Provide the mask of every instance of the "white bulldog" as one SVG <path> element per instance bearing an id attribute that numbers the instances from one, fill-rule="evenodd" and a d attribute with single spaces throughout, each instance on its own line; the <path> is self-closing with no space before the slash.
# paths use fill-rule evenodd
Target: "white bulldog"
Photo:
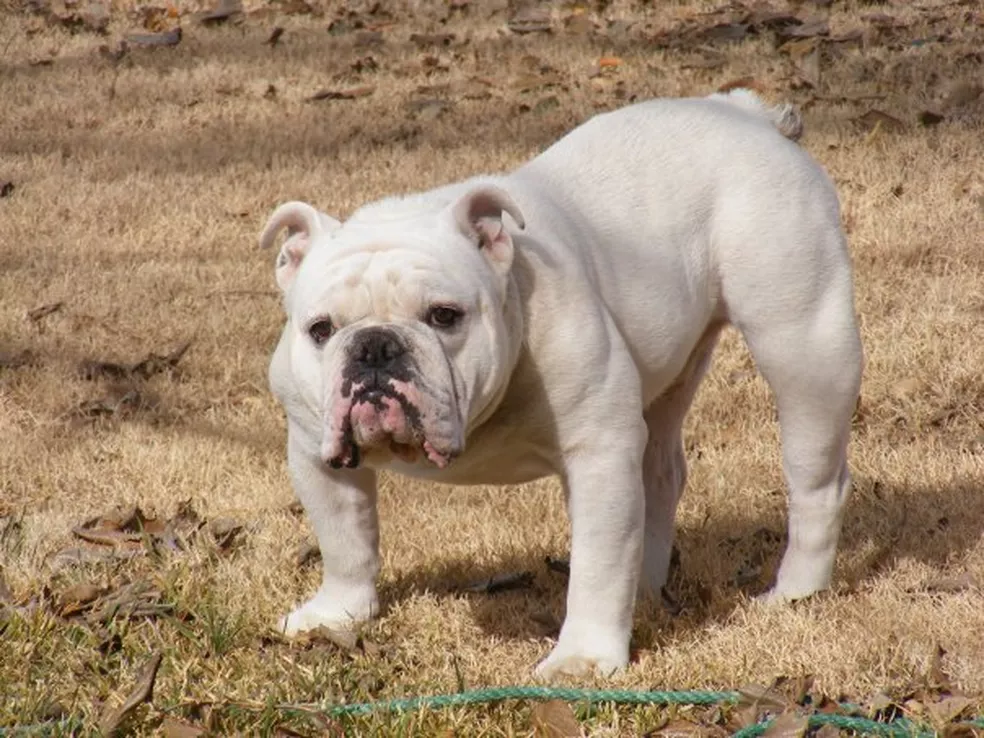
<path id="1" fill-rule="evenodd" d="M 739 329 L 777 399 L 789 496 L 788 544 L 770 597 L 800 598 L 829 585 L 849 482 L 846 448 L 861 376 L 862 351 L 854 308 L 852 272 L 833 186 L 820 167 L 795 143 L 800 119 L 790 107 L 770 108 L 747 89 L 703 98 L 653 100 L 594 117 L 518 170 L 366 205 L 343 224 L 302 202 L 288 202 L 274 211 L 259 240 L 266 248 L 287 228 L 276 271 L 288 318 L 270 367 L 270 384 L 288 415 L 288 458 L 293 484 L 317 535 L 325 567 L 321 589 L 280 624 L 288 635 L 320 626 L 345 629 L 378 613 L 375 579 L 379 570 L 376 476 L 379 469 L 455 484 L 512 484 L 558 473 L 566 492 L 572 535 L 566 618 L 553 651 L 536 669 L 543 678 L 626 666 L 636 592 L 658 594 L 667 577 L 677 504 L 687 475 L 680 429 L 723 326 Z"/>

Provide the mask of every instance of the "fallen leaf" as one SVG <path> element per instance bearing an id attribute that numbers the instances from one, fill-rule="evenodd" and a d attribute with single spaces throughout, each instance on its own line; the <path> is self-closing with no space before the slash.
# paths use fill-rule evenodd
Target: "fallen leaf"
<path id="1" fill-rule="evenodd" d="M 105 514 L 91 518 L 72 530 L 73 534 L 89 542 L 104 545 L 115 545 L 141 542 L 145 536 L 153 534 L 161 535 L 167 527 L 156 518 L 148 518 L 138 506 L 121 506 Z"/>
<path id="2" fill-rule="evenodd" d="M 242 15 L 243 9 L 241 0 L 219 0 L 218 5 L 212 10 L 204 13 L 198 16 L 198 21 L 203 25 L 217 25 L 225 22 L 231 19 Z"/>
<path id="3" fill-rule="evenodd" d="M 192 341 L 187 341 L 168 355 L 150 354 L 145 358 L 133 364 L 124 364 L 99 360 L 85 360 L 79 366 L 79 372 L 83 379 L 92 380 L 101 377 L 106 377 L 114 379 L 135 378 L 148 379 L 154 375 L 174 370 L 181 359 L 192 345 Z"/>
<path id="4" fill-rule="evenodd" d="M 872 109 L 860 116 L 854 118 L 854 121 L 870 131 L 874 131 L 876 128 L 884 130 L 888 132 L 899 132 L 904 130 L 906 126 L 901 120 L 882 111 L 876 109 Z"/>
<path id="5" fill-rule="evenodd" d="M 0 181 L 0 198 L 6 198 L 10 196 L 15 190 L 15 184 L 11 181 L 8 180 L 4 181 Z"/>
<path id="6" fill-rule="evenodd" d="M 577 738 L 582 735 L 581 727 L 574 715 L 573 711 L 568 703 L 556 699 L 536 704 L 532 709 L 531 717 L 534 733 L 538 738 Z"/>
<path id="7" fill-rule="evenodd" d="M 412 33 L 408 39 L 419 48 L 444 47 L 448 47 L 452 45 L 456 38 L 455 33 Z"/>
<path id="8" fill-rule="evenodd" d="M 56 553 L 47 561 L 48 565 L 53 572 L 58 572 L 64 569 L 79 566 L 96 564 L 114 561 L 123 561 L 145 555 L 146 551 L 141 548 L 74 547 L 70 547 L 61 550 Z"/>
<path id="9" fill-rule="evenodd" d="M 320 626 L 302 634 L 294 640 L 303 644 L 327 643 L 342 650 L 346 654 L 355 655 L 362 654 L 375 659 L 383 654 L 383 649 L 378 645 L 366 639 L 354 631 L 329 628 L 325 626 Z"/>
<path id="10" fill-rule="evenodd" d="M 499 592 L 516 589 L 524 589 L 532 586 L 535 576 L 529 571 L 495 575 L 484 580 L 467 585 L 462 590 L 473 593 L 492 594 Z"/>
<path id="11" fill-rule="evenodd" d="M 763 28 L 771 30 L 776 30 L 783 29 L 790 26 L 799 26 L 803 23 L 799 18 L 784 11 L 777 11 L 768 6 L 764 6 L 754 9 L 742 18 L 742 23 L 746 24 L 754 28 L 759 29 Z"/>
<path id="12" fill-rule="evenodd" d="M 271 46 L 276 46 L 284 32 L 283 27 L 278 26 L 273 28 L 270 34 L 264 43 Z"/>
<path id="13" fill-rule="evenodd" d="M 68 617 L 90 609 L 95 601 L 107 590 L 103 587 L 90 583 L 81 583 L 69 587 L 59 595 L 56 604 L 58 615 L 62 617 Z"/>
<path id="14" fill-rule="evenodd" d="M 46 304 L 28 311 L 26 315 L 27 319 L 33 322 L 37 322 L 50 315 L 58 311 L 63 307 L 64 303 L 60 301 L 54 303 Z"/>
<path id="15" fill-rule="evenodd" d="M 749 34 L 750 26 L 744 23 L 722 23 L 702 30 L 699 35 L 703 39 L 711 42 L 716 41 L 735 42 L 744 40 Z"/>
<path id="16" fill-rule="evenodd" d="M 808 717 L 794 712 L 786 712 L 776 718 L 762 734 L 763 738 L 802 738 L 806 733 L 809 721 Z"/>
<path id="17" fill-rule="evenodd" d="M 335 100 L 351 100 L 372 95 L 375 91 L 375 86 L 371 85 L 364 85 L 360 86 L 336 90 L 330 89 L 322 90 L 307 98 L 308 101 Z"/>
<path id="18" fill-rule="evenodd" d="M 144 618 L 153 618 L 174 614 L 174 605 L 163 600 L 163 593 L 151 583 L 141 580 L 137 580 L 126 584 L 115 591 L 104 594 L 93 606 L 85 619 L 91 624 L 106 624 L 116 619 L 133 620 Z"/>
<path id="19" fill-rule="evenodd" d="M 162 731 L 165 738 L 198 738 L 206 733 L 205 729 L 191 723 L 171 717 L 166 717 L 161 726 Z"/>
<path id="20" fill-rule="evenodd" d="M 229 518 L 218 518 L 209 522 L 208 529 L 212 536 L 215 543 L 220 549 L 225 550 L 231 548 L 237 537 L 244 527 L 241 524 Z"/>
<path id="21" fill-rule="evenodd" d="M 736 89 L 746 89 L 761 93 L 765 92 L 763 87 L 754 77 L 746 76 L 726 82 L 717 88 L 717 93 L 726 93 Z"/>
<path id="22" fill-rule="evenodd" d="M 513 32 L 519 34 L 525 34 L 541 32 L 550 32 L 552 29 L 552 23 L 549 11 L 532 6 L 528 6 L 519 10 L 507 21 L 507 27 Z"/>
<path id="23" fill-rule="evenodd" d="M 133 33 L 125 36 L 125 40 L 131 45 L 147 47 L 164 47 L 177 45 L 182 40 L 182 29 L 180 26 L 164 32 L 147 34 L 139 33 Z"/>
<path id="24" fill-rule="evenodd" d="M 766 687 L 762 685 L 750 684 L 739 688 L 738 692 L 740 696 L 739 705 L 752 705 L 762 708 L 779 711 L 785 711 L 794 705 L 780 692 L 771 687 Z"/>
<path id="25" fill-rule="evenodd" d="M 784 43 L 792 39 L 805 38 L 817 36 L 825 36 L 829 35 L 829 25 L 828 21 L 822 18 L 815 18 L 798 25 L 789 25 L 782 28 L 777 31 L 777 36 L 780 42 Z"/>
<path id="26" fill-rule="evenodd" d="M 154 655 L 141 671 L 134 688 L 120 707 L 106 709 L 99 721 L 99 727 L 102 734 L 108 738 L 117 735 L 134 710 L 143 703 L 152 700 L 154 683 L 162 660 L 162 654 L 158 653 Z"/>
<path id="27" fill-rule="evenodd" d="M 622 65 L 622 58 L 607 56 L 599 59 L 598 64 L 599 68 L 615 68 Z"/>
<path id="28" fill-rule="evenodd" d="M 945 120 L 945 116 L 939 114 L 929 110 L 924 110 L 919 115 L 919 122 L 926 127 L 937 125 Z"/>
<path id="29" fill-rule="evenodd" d="M 960 718 L 975 704 L 975 700 L 962 695 L 948 695 L 936 702 L 931 702 L 926 704 L 927 711 L 937 726 L 941 727 Z"/>

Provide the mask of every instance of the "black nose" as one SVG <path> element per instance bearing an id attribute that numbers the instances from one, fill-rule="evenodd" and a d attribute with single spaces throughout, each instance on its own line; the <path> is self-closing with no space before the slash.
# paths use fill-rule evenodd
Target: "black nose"
<path id="1" fill-rule="evenodd" d="M 407 352 L 403 344 L 395 333 L 389 330 L 380 328 L 367 328 L 359 332 L 354 341 L 351 353 L 352 359 L 368 369 L 386 369 L 391 367 Z"/>

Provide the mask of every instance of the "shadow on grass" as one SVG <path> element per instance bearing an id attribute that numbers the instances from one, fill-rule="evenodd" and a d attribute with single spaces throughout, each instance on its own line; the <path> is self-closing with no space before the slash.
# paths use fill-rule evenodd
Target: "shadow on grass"
<path id="1" fill-rule="evenodd" d="M 978 480 L 968 478 L 942 488 L 903 484 L 895 486 L 864 478 L 855 481 L 856 492 L 849 507 L 839 552 L 850 563 L 838 565 L 829 597 L 845 597 L 891 571 L 900 560 L 915 560 L 944 572 L 977 544 L 984 532 L 984 501 Z M 726 623 L 739 603 L 765 591 L 771 583 L 785 545 L 785 521 L 768 512 L 740 520 L 713 516 L 699 529 L 685 527 L 677 531 L 682 564 L 671 576 L 669 591 L 680 611 L 673 613 L 650 601 L 639 602 L 636 613 L 633 646 L 644 649 L 686 638 L 710 625 Z M 425 573 L 404 576 L 383 586 L 384 605 L 422 591 L 468 599 L 475 621 L 489 634 L 500 638 L 526 640 L 555 636 L 565 610 L 566 577 L 548 568 L 544 556 L 565 557 L 567 553 L 538 551 L 508 553 L 493 564 L 476 566 L 463 559 L 441 562 L 427 568 Z M 533 573 L 529 587 L 492 593 L 464 591 L 468 585 L 520 572 Z M 728 576 L 715 578 L 690 562 L 694 550 L 708 550 L 732 563 Z M 751 568 L 761 573 L 749 577 L 742 571 Z"/>

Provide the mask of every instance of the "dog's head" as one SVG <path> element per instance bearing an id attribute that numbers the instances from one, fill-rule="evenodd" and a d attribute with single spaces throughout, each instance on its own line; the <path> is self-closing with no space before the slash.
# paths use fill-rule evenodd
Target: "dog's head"
<path id="1" fill-rule="evenodd" d="M 410 462 L 428 460 L 442 469 L 463 451 L 468 429 L 490 411 L 506 386 L 515 363 L 522 330 L 509 284 L 514 248 L 505 214 L 521 229 L 524 218 L 510 196 L 497 186 L 478 186 L 456 197 L 422 196 L 413 199 L 384 201 L 364 208 L 343 224 L 302 202 L 289 202 L 274 210 L 260 238 L 261 246 L 270 246 L 284 228 L 289 233 L 277 259 L 276 279 L 284 295 L 287 321 L 279 350 L 286 354 L 270 370 L 287 374 L 276 379 L 304 409 L 306 432 L 319 434 L 322 459 L 333 467 L 380 466 L 397 457 Z"/>

